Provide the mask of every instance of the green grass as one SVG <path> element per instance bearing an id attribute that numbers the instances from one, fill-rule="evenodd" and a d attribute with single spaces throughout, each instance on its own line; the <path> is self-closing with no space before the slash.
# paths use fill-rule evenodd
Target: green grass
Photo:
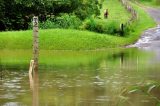
<path id="1" fill-rule="evenodd" d="M 152 17 L 147 14 L 149 13 L 147 13 L 140 7 L 133 3 L 131 3 L 131 4 L 137 12 L 138 14 L 138 20 L 134 22 L 132 26 L 131 25 L 131 30 L 132 30 L 129 34 L 127 39 L 126 40 L 128 41 L 125 41 L 129 43 L 127 44 L 135 42 L 140 36 L 143 32 L 143 31 L 156 26 L 156 22 L 152 19 L 154 18 L 150 18 Z"/>
<path id="2" fill-rule="evenodd" d="M 142 64 L 148 60 L 145 60 L 149 58 L 146 58 L 152 54 L 146 53 L 141 52 L 143 51 L 137 51 L 137 49 L 107 49 L 109 50 L 91 51 L 64 51 L 46 50 L 40 50 L 39 59 L 40 68 L 46 67 L 48 68 L 59 67 L 66 69 L 67 67 L 71 67 L 74 68 L 89 65 L 93 66 L 93 67 L 98 65 L 99 64 L 104 60 L 107 62 L 108 67 L 115 66 L 113 67 L 119 66 L 119 64 L 122 53 L 124 54 L 124 58 L 126 59 L 130 58 L 132 60 L 137 61 L 137 55 L 141 55 L 143 56 L 140 56 L 142 61 L 140 64 Z M 17 68 L 27 68 L 28 70 L 30 60 L 32 59 L 32 50 L 1 50 L 0 55 L 0 69 L 3 68 L 8 67 L 8 68 L 12 67 Z M 47 67 L 48 65 L 50 67 Z M 16 66 L 18 67 L 15 67 Z"/>
<path id="3" fill-rule="evenodd" d="M 59 50 L 84 50 L 103 49 L 117 47 L 119 47 L 135 42 L 139 37 L 143 31 L 147 29 L 156 25 L 152 18 L 146 13 L 138 6 L 132 3 L 132 4 L 137 11 L 139 16 L 139 19 L 134 24 L 131 28 L 132 30 L 126 37 L 122 37 L 104 34 L 100 34 L 92 32 L 86 31 L 82 31 L 70 29 L 56 29 L 40 30 L 39 34 L 40 42 L 40 49 Z M 31 30 L 29 31 L 16 31 L 4 32 L 0 32 L 0 49 L 32 49 L 32 32 Z M 114 8 L 116 8 L 112 10 L 114 11 L 109 13 L 109 17 L 111 17 L 114 19 L 119 19 L 124 22 L 127 18 L 126 14 L 123 21 L 123 15 L 122 18 L 117 18 L 120 17 L 117 13 L 121 14 L 120 13 L 123 8 L 120 3 L 115 6 L 113 1 L 118 1 L 119 0 L 109 0 L 107 5 Z"/>
<path id="4" fill-rule="evenodd" d="M 138 2 L 146 6 L 155 7 L 156 7 L 160 8 L 160 2 L 158 3 L 157 4 L 156 0 L 138 0 Z"/>
<path id="5" fill-rule="evenodd" d="M 103 20 L 106 21 L 111 21 L 115 20 L 115 21 L 120 23 L 124 23 L 129 20 L 129 18 L 131 14 L 127 12 L 127 10 L 122 6 L 121 2 L 118 1 L 120 0 L 104 0 L 103 7 L 101 10 L 101 18 L 104 19 L 104 13 L 105 9 L 108 9 L 109 14 L 107 19 Z"/>
<path id="6" fill-rule="evenodd" d="M 95 32 L 83 31 L 67 29 L 49 29 L 47 30 L 40 30 L 39 34 L 40 44 L 40 49 L 60 50 L 82 50 L 95 49 L 102 48 L 100 49 L 111 47 L 115 47 L 122 43 L 124 38 L 109 35 L 94 33 Z M 1 32 L 0 35 L 0 48 L 3 49 L 7 48 L 8 49 L 32 49 L 32 31 L 15 31 L 13 32 Z M 117 39 L 116 41 L 114 40 Z"/>

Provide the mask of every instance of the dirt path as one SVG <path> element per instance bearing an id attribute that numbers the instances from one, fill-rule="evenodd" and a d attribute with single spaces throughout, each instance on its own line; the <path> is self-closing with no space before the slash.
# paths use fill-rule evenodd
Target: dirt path
<path id="1" fill-rule="evenodd" d="M 143 7 L 148 13 L 155 21 L 156 23 L 157 21 L 157 27 L 149 29 L 145 31 L 144 32 L 139 40 L 134 44 L 129 46 L 130 47 L 136 47 L 147 50 L 152 50 L 159 51 L 160 53 L 160 9 L 148 7 Z"/>

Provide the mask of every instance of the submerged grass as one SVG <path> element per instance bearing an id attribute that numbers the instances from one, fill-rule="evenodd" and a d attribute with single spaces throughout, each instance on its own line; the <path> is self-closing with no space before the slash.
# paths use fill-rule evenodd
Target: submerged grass
<path id="1" fill-rule="evenodd" d="M 106 64 L 108 67 L 113 66 L 115 66 L 112 68 L 118 67 L 120 66 L 120 62 L 121 58 L 128 59 L 125 61 L 129 60 L 133 60 L 134 61 L 133 63 L 137 61 L 137 55 L 142 55 L 140 60 L 142 60 L 141 62 L 139 61 L 140 64 L 145 64 L 148 58 L 146 58 L 152 54 L 143 53 L 142 51 L 138 51 L 137 53 L 137 49 L 107 49 L 109 50 L 93 51 L 63 51 L 45 50 L 40 50 L 39 59 L 40 68 L 46 67 L 49 68 L 58 67 L 62 68 L 64 67 L 65 69 L 69 67 L 73 67 L 86 66 L 86 65 L 94 67 L 98 67 L 102 65 L 102 66 Z M 30 60 L 32 59 L 32 50 L 0 50 L 0 69 L 2 64 L 3 67 L 7 66 L 6 67 L 14 66 L 14 68 L 27 68 L 28 70 Z M 131 66 L 129 67 L 135 69 L 135 68 L 134 64 L 133 66 Z"/>

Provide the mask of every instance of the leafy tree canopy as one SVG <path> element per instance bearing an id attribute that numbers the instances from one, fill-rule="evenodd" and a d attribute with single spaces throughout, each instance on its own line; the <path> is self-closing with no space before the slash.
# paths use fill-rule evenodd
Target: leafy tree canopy
<path id="1" fill-rule="evenodd" d="M 9 30 L 13 30 L 26 29 L 28 28 L 28 24 L 31 20 L 31 18 L 35 15 L 39 16 L 41 22 L 42 21 L 46 21 L 48 16 L 54 15 L 55 17 L 58 16 L 63 13 L 75 14 L 79 19 L 84 20 L 84 19 L 93 15 L 97 16 L 98 15 L 100 14 L 100 10 L 101 2 L 98 0 L 0 0 L 0 23 L 2 24 L 3 28 L 0 28 L 0 30 L 8 29 Z"/>

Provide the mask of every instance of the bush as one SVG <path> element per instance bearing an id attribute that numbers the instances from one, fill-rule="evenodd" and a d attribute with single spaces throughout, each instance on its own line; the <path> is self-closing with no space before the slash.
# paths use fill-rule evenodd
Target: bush
<path id="1" fill-rule="evenodd" d="M 120 26 L 119 22 L 114 21 L 116 20 L 111 20 L 109 21 L 104 23 L 105 30 L 103 31 L 106 33 L 111 34 L 115 34 L 119 33 L 119 24 Z"/>
<path id="2" fill-rule="evenodd" d="M 61 28 L 70 29 L 68 28 L 73 29 L 79 29 L 79 27 L 82 23 L 80 19 L 74 15 L 64 14 L 63 14 L 60 16 L 55 18 L 54 16 L 54 18 L 50 18 L 43 22 L 39 22 L 39 28 L 42 29 L 48 29 L 57 28 Z M 32 29 L 33 25 L 32 27 L 32 23 L 30 23 L 29 29 Z"/>
<path id="3" fill-rule="evenodd" d="M 55 23 L 61 27 L 62 28 L 68 28 L 75 29 L 79 29 L 79 26 L 83 23 L 81 21 L 76 15 L 62 14 L 62 15 L 56 18 Z"/>
<path id="4" fill-rule="evenodd" d="M 97 26 L 95 20 L 93 18 L 89 18 L 91 19 L 86 19 L 88 20 L 84 21 L 82 28 L 82 29 L 86 29 L 92 31 L 99 32 L 95 30 L 97 29 L 96 28 Z"/>
<path id="5" fill-rule="evenodd" d="M 39 24 L 40 29 L 48 29 L 57 28 L 61 27 L 54 22 L 48 19 L 47 21 L 46 19 L 46 21 Z"/>
<path id="6" fill-rule="evenodd" d="M 119 24 L 115 21 L 110 21 L 112 20 L 108 21 L 105 21 L 97 19 L 89 18 L 91 19 L 87 19 L 84 23 L 83 22 L 82 29 L 86 29 L 92 31 L 100 33 L 110 34 L 114 34 L 113 35 L 118 33 L 119 29 Z"/>

